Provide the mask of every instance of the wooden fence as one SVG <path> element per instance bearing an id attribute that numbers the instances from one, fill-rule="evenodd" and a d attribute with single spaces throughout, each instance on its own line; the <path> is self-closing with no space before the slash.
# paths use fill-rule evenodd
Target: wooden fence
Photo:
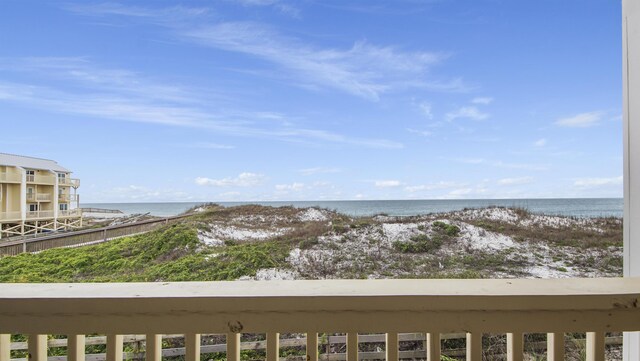
<path id="1" fill-rule="evenodd" d="M 341 361 L 346 360 L 346 353 L 340 352 L 330 352 L 331 346 L 341 346 L 346 344 L 346 336 L 329 336 L 320 338 L 318 344 L 322 350 L 319 354 L 319 360 L 332 361 Z M 132 352 L 123 352 L 123 360 L 144 360 L 146 355 L 142 344 L 146 341 L 146 335 L 124 335 L 123 344 L 134 344 Z M 384 343 L 386 339 L 384 334 L 358 335 L 358 344 Z M 399 351 L 399 359 L 426 359 L 426 351 L 422 349 Z M 266 351 L 267 345 L 265 340 L 258 341 L 242 342 L 240 346 L 240 350 L 249 350 Z M 421 342 L 425 340 L 425 333 L 406 333 L 397 335 L 400 342 Z M 308 344 L 306 338 L 280 339 L 280 347 L 304 347 Z M 218 344 L 208 345 L 204 344 L 200 350 L 201 354 L 218 353 L 226 353 L 227 344 Z M 380 360 L 385 359 L 385 351 L 359 352 L 359 360 Z M 186 356 L 186 349 L 183 347 L 161 349 L 163 358 Z M 457 349 L 443 349 L 441 354 L 452 357 L 466 357 L 466 349 L 461 348 Z M 107 345 L 107 336 L 86 337 L 85 345 Z M 440 340 L 462 340 L 466 338 L 466 333 L 442 334 Z M 49 339 L 48 348 L 67 347 L 67 339 Z M 106 353 L 86 354 L 85 361 L 106 361 Z M 622 345 L 622 336 L 615 336 L 605 338 L 605 345 L 617 346 Z M 29 348 L 27 342 L 11 342 L 11 351 L 25 351 Z M 547 345 L 546 341 L 528 343 L 529 348 L 545 352 Z M 289 356 L 280 360 L 295 361 L 306 361 L 306 356 Z M 162 340 L 169 340 L 184 339 L 184 335 L 163 335 Z M 47 361 L 67 361 L 67 356 L 49 356 Z M 576 344 L 584 348 L 585 339 L 575 339 Z M 10 361 L 28 361 L 27 358 L 11 358 Z M 209 336 L 219 336 L 212 334 L 201 334 L 203 339 Z M 499 350 L 494 356 L 504 354 L 504 350 Z"/>
<path id="2" fill-rule="evenodd" d="M 165 218 L 142 221 L 138 222 L 70 232 L 52 234 L 33 238 L 9 241 L 5 242 L 0 242 L 0 256 L 11 256 L 23 253 L 39 252 L 45 250 L 54 248 L 80 246 L 103 242 L 121 237 L 148 232 L 161 226 L 189 216 L 191 215 L 179 215 Z"/>

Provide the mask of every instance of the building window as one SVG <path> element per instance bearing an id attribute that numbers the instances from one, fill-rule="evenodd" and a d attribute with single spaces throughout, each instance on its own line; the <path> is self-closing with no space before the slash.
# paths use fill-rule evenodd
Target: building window
<path id="1" fill-rule="evenodd" d="M 34 212 L 38 211 L 38 205 L 36 204 L 30 204 L 29 206 L 29 210 L 30 212 Z"/>
<path id="2" fill-rule="evenodd" d="M 35 180 L 35 171 L 33 170 L 26 170 L 26 180 L 29 182 L 34 182 Z"/>
<path id="3" fill-rule="evenodd" d="M 59 210 L 64 211 L 68 210 L 68 204 L 64 203 L 63 204 L 59 204 Z"/>

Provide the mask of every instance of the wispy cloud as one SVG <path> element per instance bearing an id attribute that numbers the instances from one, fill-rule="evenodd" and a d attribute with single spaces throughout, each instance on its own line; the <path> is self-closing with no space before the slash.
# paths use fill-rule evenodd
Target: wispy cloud
<path id="1" fill-rule="evenodd" d="M 486 119 L 489 117 L 489 114 L 481 111 L 475 106 L 465 106 L 448 113 L 444 116 L 448 121 L 452 121 L 460 118 L 465 119 L 469 119 L 478 121 Z"/>
<path id="2" fill-rule="evenodd" d="M 535 147 L 543 147 L 547 144 L 547 140 L 545 138 L 541 138 L 533 143 Z"/>
<path id="3" fill-rule="evenodd" d="M 247 22 L 228 22 L 198 28 L 181 32 L 182 36 L 203 45 L 250 55 L 275 64 L 292 72 L 303 85 L 308 85 L 332 88 L 372 100 L 378 100 L 381 94 L 399 88 L 428 86 L 428 82 L 423 80 L 429 67 L 443 60 L 447 55 L 441 53 L 421 52 L 403 52 L 392 47 L 382 47 L 363 42 L 356 42 L 350 49 L 326 49 L 313 47 L 297 39 L 283 36 L 272 28 L 257 23 Z"/>
<path id="4" fill-rule="evenodd" d="M 246 137 L 260 137 L 287 141 L 321 143 L 331 143 L 373 148 L 394 149 L 403 148 L 403 143 L 382 139 L 352 137 L 324 130 L 296 127 L 292 117 L 290 122 L 285 115 L 276 112 L 239 110 L 227 107 L 225 99 L 216 96 L 217 92 L 212 90 L 194 89 L 182 86 L 168 85 L 150 80 L 134 72 L 118 69 L 102 69 L 85 59 L 73 58 L 27 58 L 21 66 L 20 59 L 0 59 L 0 71 L 31 72 L 38 75 L 33 84 L 4 82 L 0 80 L 0 101 L 15 102 L 54 112 L 73 114 L 105 119 L 206 129 L 211 132 Z M 56 80 L 59 87 L 42 86 L 37 83 L 45 79 Z M 266 120 L 278 120 L 274 122 L 263 122 Z"/>
<path id="5" fill-rule="evenodd" d="M 305 188 L 305 184 L 304 183 L 294 182 L 295 183 L 287 184 L 281 184 L 275 185 L 275 189 L 279 191 L 300 191 L 304 189 Z"/>
<path id="6" fill-rule="evenodd" d="M 482 158 L 446 158 L 448 159 L 457 162 L 466 164 L 483 165 L 499 168 L 514 169 L 528 170 L 537 171 L 544 171 L 549 169 L 547 165 L 524 163 L 510 163 L 499 160 L 490 160 Z"/>
<path id="7" fill-rule="evenodd" d="M 426 102 L 422 102 L 418 105 L 423 115 L 428 119 L 433 119 L 432 106 L 430 103 Z"/>
<path id="8" fill-rule="evenodd" d="M 617 177 L 605 178 L 584 178 L 578 179 L 574 181 L 574 186 L 583 189 L 587 189 L 600 187 L 607 186 L 619 186 L 623 184 L 623 179 L 622 175 Z"/>
<path id="9" fill-rule="evenodd" d="M 471 103 L 476 104 L 487 105 L 493 102 L 493 98 L 489 97 L 476 97 L 471 100 Z"/>
<path id="10" fill-rule="evenodd" d="M 378 180 L 374 182 L 375 187 L 380 188 L 393 188 L 401 186 L 403 184 L 398 180 Z"/>
<path id="11" fill-rule="evenodd" d="M 222 144 L 207 142 L 199 142 L 191 144 L 185 146 L 190 148 L 209 149 L 221 149 L 219 150 L 235 149 L 236 147 L 234 146 Z"/>
<path id="12" fill-rule="evenodd" d="M 565 127 L 583 128 L 590 127 L 594 126 L 599 124 L 603 116 L 603 112 L 596 111 L 592 112 L 581 113 L 570 117 L 562 118 L 558 119 L 554 124 L 558 126 Z"/>
<path id="13" fill-rule="evenodd" d="M 302 87 L 313 89 L 334 89 L 371 100 L 378 100 L 382 94 L 396 90 L 411 88 L 421 88 L 434 91 L 465 91 L 472 88 L 459 78 L 447 79 L 439 78 L 429 73 L 430 68 L 450 56 L 446 53 L 435 51 L 404 51 L 398 47 L 371 44 L 365 41 L 355 41 L 351 47 L 339 49 L 314 46 L 311 41 L 283 34 L 274 28 L 257 22 L 233 22 L 189 21 L 168 17 L 166 13 L 171 13 L 171 9 L 158 9 L 152 10 L 121 5 L 85 6 L 72 7 L 71 10 L 79 14 L 94 16 L 112 16 L 129 17 L 165 27 L 179 38 L 199 45 L 248 55 L 260 59 L 277 66 L 288 74 L 287 79 Z M 282 10 L 295 8 L 280 0 L 235 0 L 246 6 L 274 6 Z M 181 8 L 179 13 L 186 13 L 196 20 L 205 9 L 195 9 Z"/>
<path id="14" fill-rule="evenodd" d="M 457 182 L 445 181 L 440 181 L 440 182 L 425 184 L 409 186 L 405 187 L 405 191 L 412 193 L 416 192 L 427 191 L 447 189 L 460 187 L 464 187 L 464 185 Z"/>
<path id="15" fill-rule="evenodd" d="M 258 186 L 264 183 L 267 179 L 265 175 L 261 174 L 254 173 L 248 172 L 244 172 L 235 177 L 230 177 L 219 179 L 215 179 L 204 177 L 198 177 L 194 180 L 196 184 L 202 186 L 225 187 L 251 187 Z"/>
<path id="16" fill-rule="evenodd" d="M 210 13 L 210 9 L 202 7 L 198 8 L 194 7 L 186 7 L 181 5 L 161 8 L 153 8 L 133 6 L 112 2 L 105 2 L 107 3 L 67 4 L 64 8 L 69 11 L 78 15 L 100 17 L 113 19 L 114 17 L 139 19 L 153 24 L 167 26 L 174 26 L 177 22 L 189 21 L 195 18 L 202 17 Z"/>
<path id="17" fill-rule="evenodd" d="M 424 137 L 429 137 L 433 135 L 434 134 L 430 131 L 413 129 L 411 128 L 407 128 L 407 130 L 408 132 L 420 135 Z"/>
<path id="18" fill-rule="evenodd" d="M 522 185 L 529 184 L 533 182 L 533 177 L 527 176 L 528 177 L 508 178 L 504 178 L 497 181 L 497 184 L 501 186 L 509 186 Z"/>
<path id="19" fill-rule="evenodd" d="M 232 0 L 244 6 L 249 6 L 270 7 L 274 8 L 283 13 L 296 18 L 300 18 L 300 9 L 283 0 Z"/>
<path id="20" fill-rule="evenodd" d="M 307 176 L 319 174 L 336 173 L 340 172 L 340 168 L 324 167 L 312 167 L 314 168 L 310 168 L 300 169 L 298 172 L 305 176 Z"/>

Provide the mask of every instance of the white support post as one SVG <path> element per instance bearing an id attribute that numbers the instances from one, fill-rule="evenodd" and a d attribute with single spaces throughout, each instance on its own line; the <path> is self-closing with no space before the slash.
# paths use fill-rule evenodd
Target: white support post
<path id="1" fill-rule="evenodd" d="M 623 92 L 623 122 L 624 130 L 623 135 L 624 153 L 624 222 L 623 227 L 624 249 L 624 277 L 640 276 L 640 2 L 636 0 L 623 0 L 622 4 Z M 630 333 L 626 332 L 624 336 L 623 349 L 623 357 L 625 361 L 633 361 L 640 360 L 640 332 Z"/>
<path id="2" fill-rule="evenodd" d="M 59 180 L 58 173 L 51 170 L 48 171 L 52 174 L 53 174 L 54 178 L 54 188 L 52 198 L 53 196 L 53 206 L 54 226 L 54 230 L 58 231 L 58 225 L 59 203 Z"/>
<path id="3" fill-rule="evenodd" d="M 21 218 L 23 225 L 26 220 L 27 208 L 27 201 L 26 197 L 27 185 L 26 183 L 27 179 L 26 175 L 26 171 L 24 168 L 20 167 L 16 167 L 19 171 L 21 175 L 20 198 L 20 206 Z"/>

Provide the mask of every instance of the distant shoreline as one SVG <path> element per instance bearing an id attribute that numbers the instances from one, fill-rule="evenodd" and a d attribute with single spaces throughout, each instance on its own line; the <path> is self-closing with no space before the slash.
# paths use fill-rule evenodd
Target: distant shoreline
<path id="1" fill-rule="evenodd" d="M 292 206 L 297 208 L 316 207 L 329 209 L 352 216 L 369 216 L 382 213 L 394 216 L 411 216 L 460 210 L 466 208 L 482 208 L 494 206 L 524 208 L 534 213 L 586 218 L 603 217 L 611 216 L 621 218 L 623 214 L 623 198 L 535 198 L 533 199 L 499 199 L 461 200 L 360 200 L 338 201 L 277 201 L 255 202 L 152 202 L 130 203 L 91 203 L 81 204 L 81 207 L 89 207 L 121 210 L 124 214 L 147 213 L 157 216 L 169 216 L 178 214 L 196 206 L 207 203 L 216 203 L 227 207 L 250 204 L 256 204 L 275 207 Z"/>

